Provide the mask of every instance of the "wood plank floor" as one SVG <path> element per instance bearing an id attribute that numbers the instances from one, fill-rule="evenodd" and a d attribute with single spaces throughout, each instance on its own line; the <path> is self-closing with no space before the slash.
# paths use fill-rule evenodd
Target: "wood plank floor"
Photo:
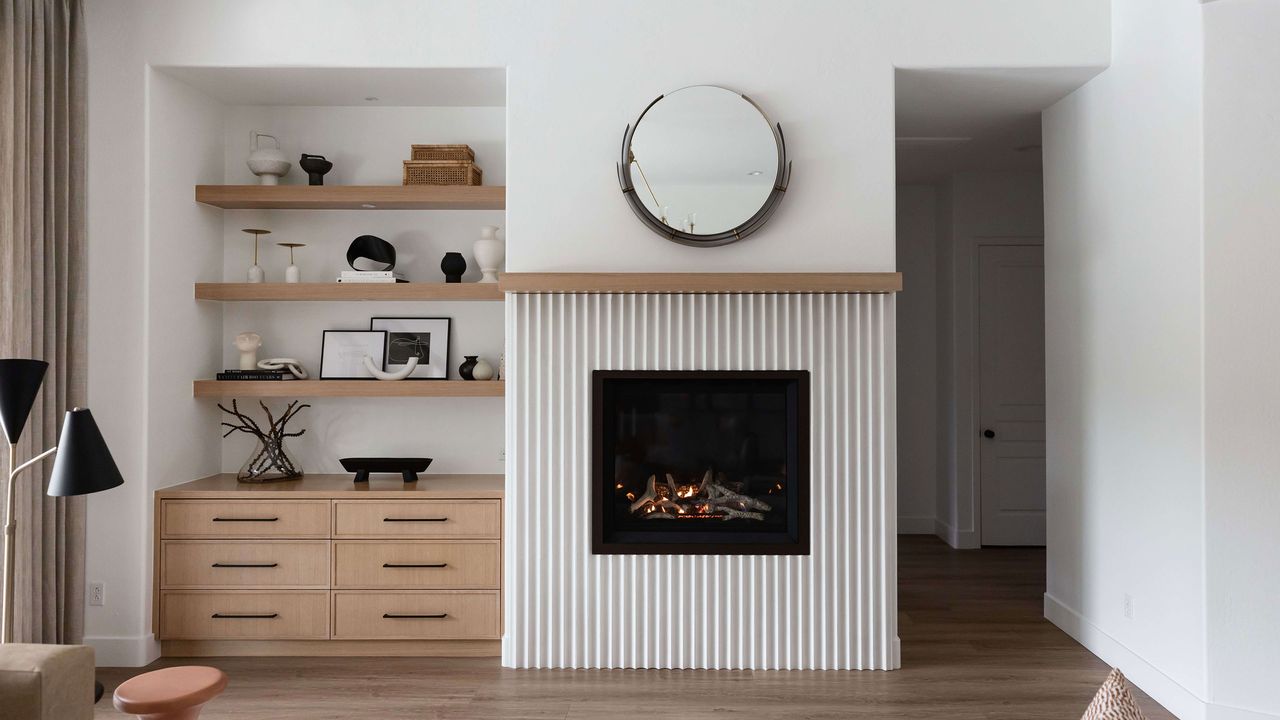
<path id="1" fill-rule="evenodd" d="M 633 671 L 526 671 L 502 669 L 495 659 L 344 658 L 242 658 L 193 661 L 161 660 L 150 669 L 177 664 L 213 664 L 230 674 L 230 688 L 203 711 L 202 720 L 447 719 L 683 720 L 746 719 L 831 720 L 853 718 L 919 718 L 1027 720 L 1073 720 L 1079 717 L 1109 668 L 1042 617 L 1044 550 L 1020 548 L 957 552 L 931 537 L 903 536 L 900 547 L 900 632 L 904 669 L 893 672 Z M 109 690 L 94 716 L 99 720 L 122 717 L 110 707 L 113 687 L 141 670 L 102 668 L 98 674 Z M 1144 695 L 1137 693 L 1149 720 L 1174 718 Z"/>

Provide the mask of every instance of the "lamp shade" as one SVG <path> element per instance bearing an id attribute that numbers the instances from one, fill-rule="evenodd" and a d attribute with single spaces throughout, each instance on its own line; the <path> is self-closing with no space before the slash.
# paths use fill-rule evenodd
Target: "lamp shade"
<path id="1" fill-rule="evenodd" d="M 20 438 L 49 364 L 38 359 L 0 359 L 0 421 L 9 444 L 16 444 Z"/>
<path id="2" fill-rule="evenodd" d="M 51 496 L 69 496 L 89 494 L 113 488 L 123 484 L 123 480 L 89 409 L 77 408 L 66 413 L 47 493 Z"/>

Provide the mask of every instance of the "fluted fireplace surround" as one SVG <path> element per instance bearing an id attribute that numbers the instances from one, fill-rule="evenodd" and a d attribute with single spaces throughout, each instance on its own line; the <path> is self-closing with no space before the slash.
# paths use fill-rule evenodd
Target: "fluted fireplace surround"
<path id="1" fill-rule="evenodd" d="M 507 294 L 507 482 L 503 661 L 505 666 L 539 668 L 889 669 L 899 667 L 896 614 L 894 296 L 891 292 L 704 293 L 662 292 L 540 292 L 527 288 Z M 593 476 L 593 372 L 616 371 L 791 371 L 777 377 L 805 377 L 806 546 L 798 555 L 750 551 L 740 554 L 593 554 Z M 696 471 L 684 471 L 661 496 L 688 491 L 702 482 Z M 743 450 L 771 460 L 760 465 L 779 470 L 780 446 L 771 438 L 769 447 Z M 730 476 L 723 483 L 735 494 L 765 486 Z M 717 461 L 732 476 L 736 461 L 722 453 Z M 764 396 L 751 401 L 766 406 L 774 401 Z M 766 421 L 755 434 L 773 433 Z M 656 511 L 678 512 L 676 503 Z"/>

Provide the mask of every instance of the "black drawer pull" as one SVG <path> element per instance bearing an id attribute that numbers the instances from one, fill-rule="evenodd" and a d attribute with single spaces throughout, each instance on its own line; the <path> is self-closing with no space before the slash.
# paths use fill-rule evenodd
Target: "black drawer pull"
<path id="1" fill-rule="evenodd" d="M 392 517 L 384 517 L 382 522 L 444 522 L 449 519 L 446 517 L 421 517 L 417 518 L 411 517 L 406 518 Z"/>
<path id="2" fill-rule="evenodd" d="M 427 563 L 423 564 L 407 563 L 384 563 L 383 568 L 443 568 L 447 567 L 447 563 Z"/>
<path id="3" fill-rule="evenodd" d="M 210 566 L 214 568 L 273 568 L 278 567 L 278 563 L 223 563 L 215 562 Z"/>
<path id="4" fill-rule="evenodd" d="M 406 614 L 384 613 L 383 618 L 386 619 L 442 619 L 448 617 L 447 613 L 431 614 Z"/>
<path id="5" fill-rule="evenodd" d="M 210 616 L 214 619 L 273 619 L 279 617 L 279 613 L 242 614 L 233 614 L 215 613 Z"/>
<path id="6" fill-rule="evenodd" d="M 279 520 L 279 517 L 248 518 L 233 518 L 215 517 L 211 519 L 214 522 L 275 522 Z"/>

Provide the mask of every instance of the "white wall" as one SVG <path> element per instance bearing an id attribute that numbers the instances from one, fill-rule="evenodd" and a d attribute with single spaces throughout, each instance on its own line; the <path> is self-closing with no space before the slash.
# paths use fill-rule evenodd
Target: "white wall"
<path id="1" fill-rule="evenodd" d="M 1042 179 L 1039 171 L 959 172 L 947 179 L 938 208 L 937 299 L 938 397 L 937 534 L 955 548 L 977 548 L 980 544 L 977 442 L 981 428 L 977 428 L 975 287 L 977 247 L 980 242 L 1002 241 L 1041 242 L 1044 234 Z"/>
<path id="2" fill-rule="evenodd" d="M 1201 217 L 1201 6 L 1193 0 L 1115 0 L 1112 67 L 1044 113 L 1045 231 L 1048 445 L 1048 583 L 1045 614 L 1109 662 L 1117 664 L 1143 689 L 1183 718 L 1203 716 L 1196 698 L 1205 697 L 1204 411 L 1204 360 Z M 1125 594 L 1132 598 L 1132 618 L 1124 617 Z"/>
<path id="3" fill-rule="evenodd" d="M 296 0 L 120 0 L 86 7 L 92 61 L 89 68 L 90 399 L 108 435 L 130 438 L 113 447 L 131 489 L 90 499 L 92 521 L 89 546 L 121 548 L 96 567 L 111 585 L 140 583 L 151 560 L 147 525 L 150 486 L 173 479 L 148 478 L 145 447 L 180 448 L 193 440 L 148 417 L 143 401 L 151 385 L 139 358 L 150 351 L 143 321 L 148 292 L 137 280 L 146 259 L 147 186 L 144 105 L 148 65 L 430 67 L 507 67 L 507 139 L 509 270 L 889 270 L 894 268 L 893 67 L 964 67 L 1103 66 L 1108 61 L 1108 1 L 894 0 L 827 4 L 800 12 L 785 4 L 756 0 L 733 4 L 663 0 L 637 5 L 570 0 L 555 3 Z M 616 187 L 614 168 L 623 129 L 654 95 L 693 82 L 717 82 L 747 91 L 784 125 L 796 169 L 787 198 L 767 228 L 741 244 L 709 251 L 670 244 L 636 223 Z M 142 609 L 131 602 L 119 615 L 115 593 L 108 591 L 108 609 L 90 616 L 87 631 L 92 636 L 140 639 L 148 632 Z M 186 403 L 187 388 L 156 394 L 156 402 Z M 175 298 L 156 298 L 154 302 L 187 301 L 186 288 Z M 662 38 L 663 53 L 653 53 L 654 38 Z"/>
<path id="4" fill-rule="evenodd" d="M 931 185 L 899 185 L 897 189 L 896 265 L 906 280 L 897 300 L 898 496 L 898 532 L 905 534 L 933 534 L 935 530 L 935 502 L 937 490 L 938 430 L 936 252 L 938 240 L 937 223 L 937 191 Z"/>
<path id="5" fill-rule="evenodd" d="M 1280 695 L 1275 680 L 1280 661 L 1280 446 L 1276 440 L 1278 424 L 1280 347 L 1275 330 L 1280 294 L 1273 272 L 1280 264 L 1280 124 L 1280 87 L 1271 79 L 1280 63 L 1280 4 L 1267 0 L 1233 0 L 1204 7 L 1204 164 L 1205 518 L 1209 698 L 1215 705 L 1280 715 Z"/>

